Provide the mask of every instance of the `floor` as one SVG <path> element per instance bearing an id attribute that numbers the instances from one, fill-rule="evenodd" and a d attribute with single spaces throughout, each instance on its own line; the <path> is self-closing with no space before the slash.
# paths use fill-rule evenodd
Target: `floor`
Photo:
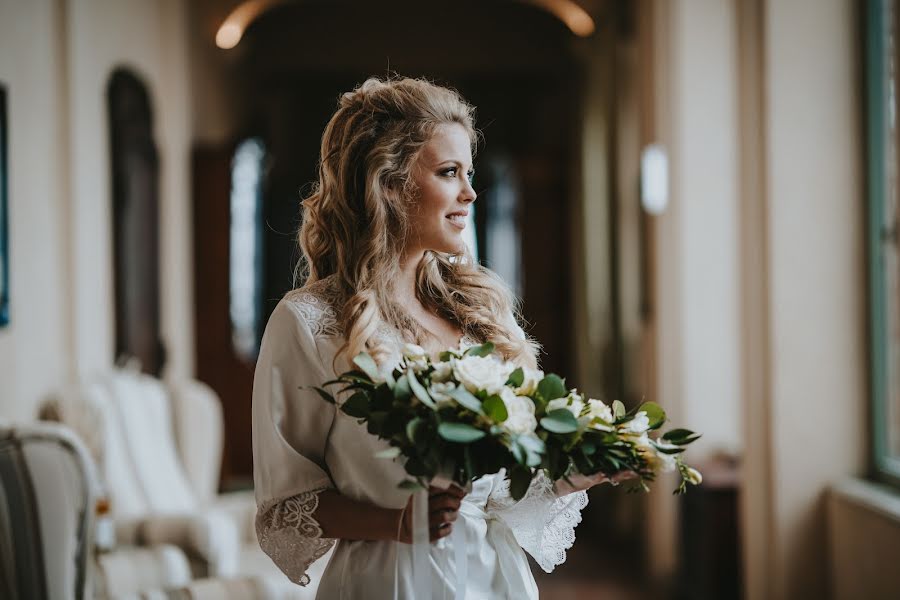
<path id="1" fill-rule="evenodd" d="M 533 563 L 532 567 L 542 600 L 649 600 L 650 595 L 642 589 L 637 559 L 610 556 L 610 550 L 584 539 L 577 541 L 574 547 L 569 551 L 566 563 L 557 568 L 552 574 L 546 574 Z"/>

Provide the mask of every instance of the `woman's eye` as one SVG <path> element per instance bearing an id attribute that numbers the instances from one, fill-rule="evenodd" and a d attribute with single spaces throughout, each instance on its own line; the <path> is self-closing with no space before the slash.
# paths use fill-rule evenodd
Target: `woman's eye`
<path id="1" fill-rule="evenodd" d="M 441 173 L 444 175 L 450 177 L 455 177 L 457 173 L 457 169 L 456 167 L 452 167 L 447 169 L 446 169 Z"/>
<path id="2" fill-rule="evenodd" d="M 472 183 L 474 178 L 474 171 L 470 171 L 467 173 L 467 177 L 470 183 Z"/>

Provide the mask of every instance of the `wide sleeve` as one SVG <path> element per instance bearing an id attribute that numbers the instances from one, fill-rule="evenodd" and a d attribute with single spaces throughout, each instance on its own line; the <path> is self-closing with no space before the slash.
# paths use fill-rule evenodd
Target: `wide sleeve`
<path id="1" fill-rule="evenodd" d="M 567 550 L 575 543 L 575 527 L 581 522 L 581 512 L 589 502 L 586 492 L 581 491 L 558 497 L 553 483 L 542 470 L 535 475 L 525 496 L 517 502 L 511 496 L 509 489 L 510 482 L 503 472 L 495 475 L 495 481 L 486 506 L 487 514 L 504 522 L 511 530 L 520 546 L 531 555 L 545 572 L 550 573 L 557 566 L 565 562 Z"/>
<path id="2" fill-rule="evenodd" d="M 288 301 L 282 300 L 273 312 L 264 334 L 254 377 L 252 419 L 254 475 L 257 506 L 256 529 L 261 548 L 293 582 L 303 585 L 309 584 L 308 567 L 333 546 L 335 540 L 323 538 L 321 527 L 314 517 L 321 491 L 334 487 L 325 462 L 326 444 L 335 415 L 335 407 L 322 399 L 307 386 L 318 386 L 334 376 L 323 365 L 315 339 L 301 312 Z"/>

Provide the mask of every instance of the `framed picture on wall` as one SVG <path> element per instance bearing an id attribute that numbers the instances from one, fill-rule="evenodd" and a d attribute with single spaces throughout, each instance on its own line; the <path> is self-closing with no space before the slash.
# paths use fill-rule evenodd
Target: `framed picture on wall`
<path id="1" fill-rule="evenodd" d="M 9 322 L 9 269 L 8 246 L 8 208 L 7 204 L 8 188 L 8 156 L 7 152 L 8 144 L 6 87 L 0 84 L 0 328 Z"/>

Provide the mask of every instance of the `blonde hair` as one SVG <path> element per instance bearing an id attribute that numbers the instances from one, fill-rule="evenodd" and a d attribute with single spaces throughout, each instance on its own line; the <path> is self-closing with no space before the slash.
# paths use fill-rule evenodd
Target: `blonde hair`
<path id="1" fill-rule="evenodd" d="M 400 257 L 410 232 L 410 209 L 417 195 L 411 174 L 420 151 L 440 125 L 456 123 L 465 128 L 475 148 L 474 109 L 454 91 L 420 79 L 403 78 L 384 80 L 372 78 L 340 97 L 338 109 L 327 124 L 322 138 L 318 180 L 309 196 L 303 200 L 303 220 L 298 237 L 303 256 L 298 275 L 306 275 L 307 284 L 335 275 L 343 303 L 338 318 L 347 339 L 338 354 L 349 358 L 366 349 L 379 361 L 389 355 L 376 333 L 385 323 L 409 339 L 418 341 L 428 334 L 393 298 L 391 286 L 397 279 Z M 499 276 L 478 264 L 467 251 L 454 256 L 427 250 L 416 272 L 416 295 L 424 306 L 459 326 L 464 333 L 482 341 L 491 340 L 506 359 L 536 368 L 538 346 L 518 329 L 519 302 Z"/>

